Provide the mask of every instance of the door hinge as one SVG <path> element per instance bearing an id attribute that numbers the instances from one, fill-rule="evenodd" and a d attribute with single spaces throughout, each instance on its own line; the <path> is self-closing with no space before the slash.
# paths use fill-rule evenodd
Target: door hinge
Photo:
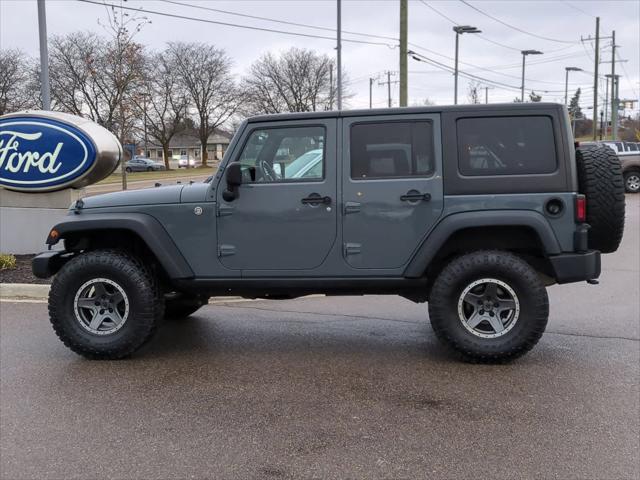
<path id="1" fill-rule="evenodd" d="M 222 204 L 218 204 L 217 207 L 216 211 L 216 215 L 219 217 L 232 215 L 234 210 L 234 207 L 227 205 Z"/>
<path id="2" fill-rule="evenodd" d="M 361 253 L 361 244 L 357 243 L 345 243 L 344 246 L 344 252 L 345 256 L 357 254 Z"/>
<path id="3" fill-rule="evenodd" d="M 224 244 L 218 246 L 218 256 L 221 257 L 234 255 L 236 253 L 236 249 L 235 246 L 231 245 L 224 245 Z"/>
<path id="4" fill-rule="evenodd" d="M 349 201 L 344 203 L 344 214 L 356 213 L 360 212 L 361 208 L 361 203 L 357 202 L 351 202 Z"/>

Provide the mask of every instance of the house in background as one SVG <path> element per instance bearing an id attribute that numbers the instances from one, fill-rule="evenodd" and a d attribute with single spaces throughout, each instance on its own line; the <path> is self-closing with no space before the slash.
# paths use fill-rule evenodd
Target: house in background
<path id="1" fill-rule="evenodd" d="M 170 161 L 176 162 L 181 159 L 185 160 L 194 160 L 197 166 L 201 160 L 201 146 L 200 141 L 195 131 L 186 131 L 177 134 L 171 139 L 169 151 Z M 207 144 L 208 160 L 211 162 L 221 160 L 232 138 L 232 134 L 217 129 L 209 136 Z M 147 144 L 146 156 L 151 159 L 160 162 L 164 162 L 162 146 L 155 139 L 151 138 Z"/>

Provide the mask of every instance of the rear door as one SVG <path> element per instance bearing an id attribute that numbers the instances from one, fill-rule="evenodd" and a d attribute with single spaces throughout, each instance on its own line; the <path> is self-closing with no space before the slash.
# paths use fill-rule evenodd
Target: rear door
<path id="1" fill-rule="evenodd" d="M 441 214 L 443 207 L 442 158 L 440 139 L 440 117 L 436 114 L 421 114 L 366 117 L 347 117 L 343 119 L 343 166 L 342 175 L 343 197 L 343 252 L 346 262 L 352 267 L 366 269 L 396 269 L 406 264 Z"/>

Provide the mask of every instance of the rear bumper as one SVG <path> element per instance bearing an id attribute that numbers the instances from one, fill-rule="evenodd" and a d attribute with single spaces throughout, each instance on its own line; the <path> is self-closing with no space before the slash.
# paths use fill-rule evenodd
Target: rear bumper
<path id="1" fill-rule="evenodd" d="M 568 253 L 549 257 L 556 281 L 560 284 L 590 280 L 598 278 L 601 271 L 600 251 L 591 250 L 583 253 Z"/>

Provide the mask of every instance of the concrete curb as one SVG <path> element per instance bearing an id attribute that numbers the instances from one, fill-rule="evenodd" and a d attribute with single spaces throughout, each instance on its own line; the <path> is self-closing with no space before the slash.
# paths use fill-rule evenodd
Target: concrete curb
<path id="1" fill-rule="evenodd" d="M 48 299 L 50 285 L 46 284 L 33 284 L 11 283 L 0 283 L 0 299 L 4 301 L 19 300 L 35 300 L 44 301 Z M 256 301 L 261 299 L 248 299 L 236 296 L 224 296 L 222 297 L 210 297 L 208 304 L 214 304 L 244 302 Z M 309 295 L 300 298 L 309 298 L 322 297 L 325 295 Z"/>
<path id="2" fill-rule="evenodd" d="M 33 300 L 44 301 L 48 299 L 50 285 L 46 284 L 33 284 L 11 283 L 0 283 L 0 299 L 4 301 L 19 300 Z M 227 297 L 211 297 L 208 304 L 233 303 L 238 302 L 253 301 L 250 299 L 245 299 L 241 297 L 233 296 Z"/>
<path id="3" fill-rule="evenodd" d="M 5 299 L 13 298 L 30 299 L 37 299 L 41 300 L 47 298 L 49 293 L 50 285 L 46 284 L 32 284 L 10 283 L 0 283 L 0 298 Z"/>

